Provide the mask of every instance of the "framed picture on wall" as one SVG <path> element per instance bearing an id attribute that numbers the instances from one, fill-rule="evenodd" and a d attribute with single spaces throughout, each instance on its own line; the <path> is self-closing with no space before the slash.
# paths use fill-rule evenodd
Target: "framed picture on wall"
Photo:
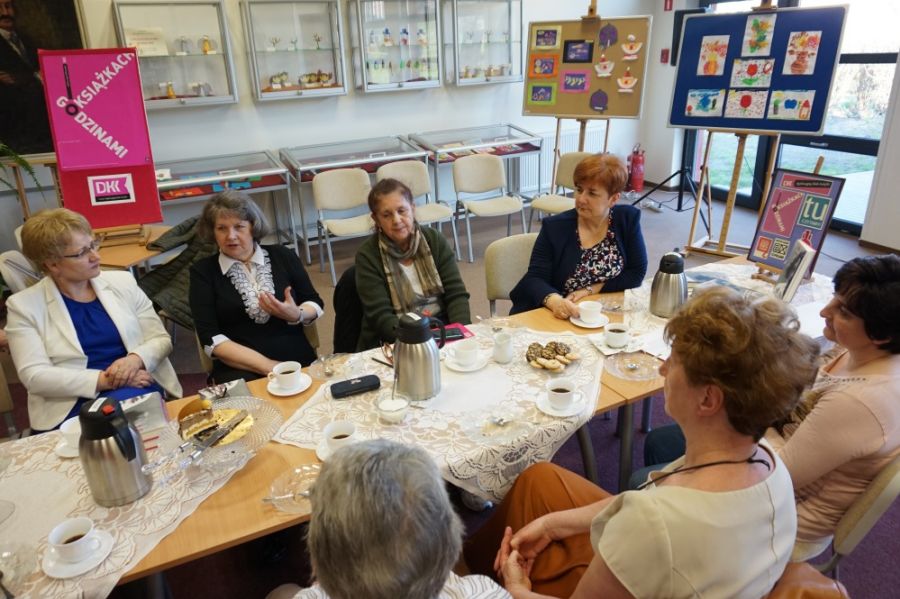
<path id="1" fill-rule="evenodd" d="M 43 84 L 40 76 L 37 54 L 37 49 L 80 49 L 85 47 L 82 23 L 82 9 L 79 0 L 1 0 L 11 5 L 0 17 L 0 28 L 4 32 L 0 37 L 0 142 L 22 155 L 52 152 L 53 147 L 46 107 Z"/>

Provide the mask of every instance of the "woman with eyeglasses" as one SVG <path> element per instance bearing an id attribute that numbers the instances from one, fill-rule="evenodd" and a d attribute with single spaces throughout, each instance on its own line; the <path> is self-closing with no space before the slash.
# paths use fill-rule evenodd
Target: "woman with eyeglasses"
<path id="1" fill-rule="evenodd" d="M 665 410 L 686 432 L 686 455 L 652 476 L 640 490 L 613 495 L 572 473 L 550 464 L 538 464 L 523 472 L 492 519 L 467 543 L 466 560 L 472 573 L 497 575 L 515 599 L 550 595 L 554 597 L 707 597 L 756 598 L 766 595 L 781 576 L 791 554 L 797 529 L 791 477 L 783 462 L 761 438 L 769 425 L 792 411 L 803 389 L 815 378 L 818 348 L 813 340 L 799 332 L 799 322 L 788 306 L 773 298 L 750 300 L 723 286 L 695 294 L 667 324 L 664 333 L 672 352 L 659 371 L 665 378 Z"/>
<path id="2" fill-rule="evenodd" d="M 83 216 L 68 209 L 61 208 L 39 212 L 28 219 L 22 229 L 22 247 L 24 255 L 47 275 L 33 286 L 11 296 L 8 301 L 7 331 L 12 356 L 20 379 L 28 391 L 28 409 L 31 428 L 35 433 L 56 429 L 67 418 L 77 415 L 82 404 L 101 395 L 121 400 L 152 391 L 159 391 L 171 397 L 181 397 L 182 389 L 167 357 L 172 349 L 172 342 L 148 298 L 139 288 L 131 273 L 123 271 L 101 271 L 98 247 L 89 224 Z"/>

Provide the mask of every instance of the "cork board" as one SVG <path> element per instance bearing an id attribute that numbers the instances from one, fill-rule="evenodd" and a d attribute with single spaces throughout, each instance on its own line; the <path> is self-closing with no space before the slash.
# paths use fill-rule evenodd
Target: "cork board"
<path id="1" fill-rule="evenodd" d="M 640 118 L 648 57 L 651 21 L 651 16 L 623 17 L 561 21 L 534 22 L 529 24 L 523 105 L 523 114 L 575 118 Z"/>

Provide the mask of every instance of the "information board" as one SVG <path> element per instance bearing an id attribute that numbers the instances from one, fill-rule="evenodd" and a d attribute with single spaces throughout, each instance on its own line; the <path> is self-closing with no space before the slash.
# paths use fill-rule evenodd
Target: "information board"
<path id="1" fill-rule="evenodd" d="M 783 270 L 797 240 L 802 240 L 814 249 L 817 255 L 820 250 L 844 183 L 844 179 L 777 168 L 773 173 L 771 186 L 751 246 L 749 260 L 780 270 Z M 815 259 L 809 270 L 814 267 Z"/>
<path id="2" fill-rule="evenodd" d="M 643 92 L 645 88 L 651 23 L 651 16 L 625 17 L 530 23 L 523 103 L 523 114 L 576 118 L 640 118 Z"/>
<path id="3" fill-rule="evenodd" d="M 833 79 L 838 62 L 842 34 L 847 10 L 846 5 L 818 8 L 792 8 L 746 13 L 690 15 L 685 18 L 679 52 L 676 77 L 670 110 L 669 125 L 674 127 L 767 133 L 822 134 Z"/>

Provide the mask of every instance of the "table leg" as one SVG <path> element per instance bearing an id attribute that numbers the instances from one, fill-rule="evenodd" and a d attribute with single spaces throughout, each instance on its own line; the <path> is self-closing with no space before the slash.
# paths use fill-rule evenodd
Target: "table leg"
<path id="1" fill-rule="evenodd" d="M 628 488 L 628 484 L 632 471 L 632 456 L 634 431 L 633 414 L 633 404 L 624 406 L 619 410 L 619 419 L 621 423 L 620 434 L 619 486 L 618 492 L 622 492 Z"/>
<path id="2" fill-rule="evenodd" d="M 595 484 L 599 484 L 599 479 L 596 461 L 589 429 L 587 422 L 577 429 L 576 433 L 580 448 L 586 478 Z"/>

